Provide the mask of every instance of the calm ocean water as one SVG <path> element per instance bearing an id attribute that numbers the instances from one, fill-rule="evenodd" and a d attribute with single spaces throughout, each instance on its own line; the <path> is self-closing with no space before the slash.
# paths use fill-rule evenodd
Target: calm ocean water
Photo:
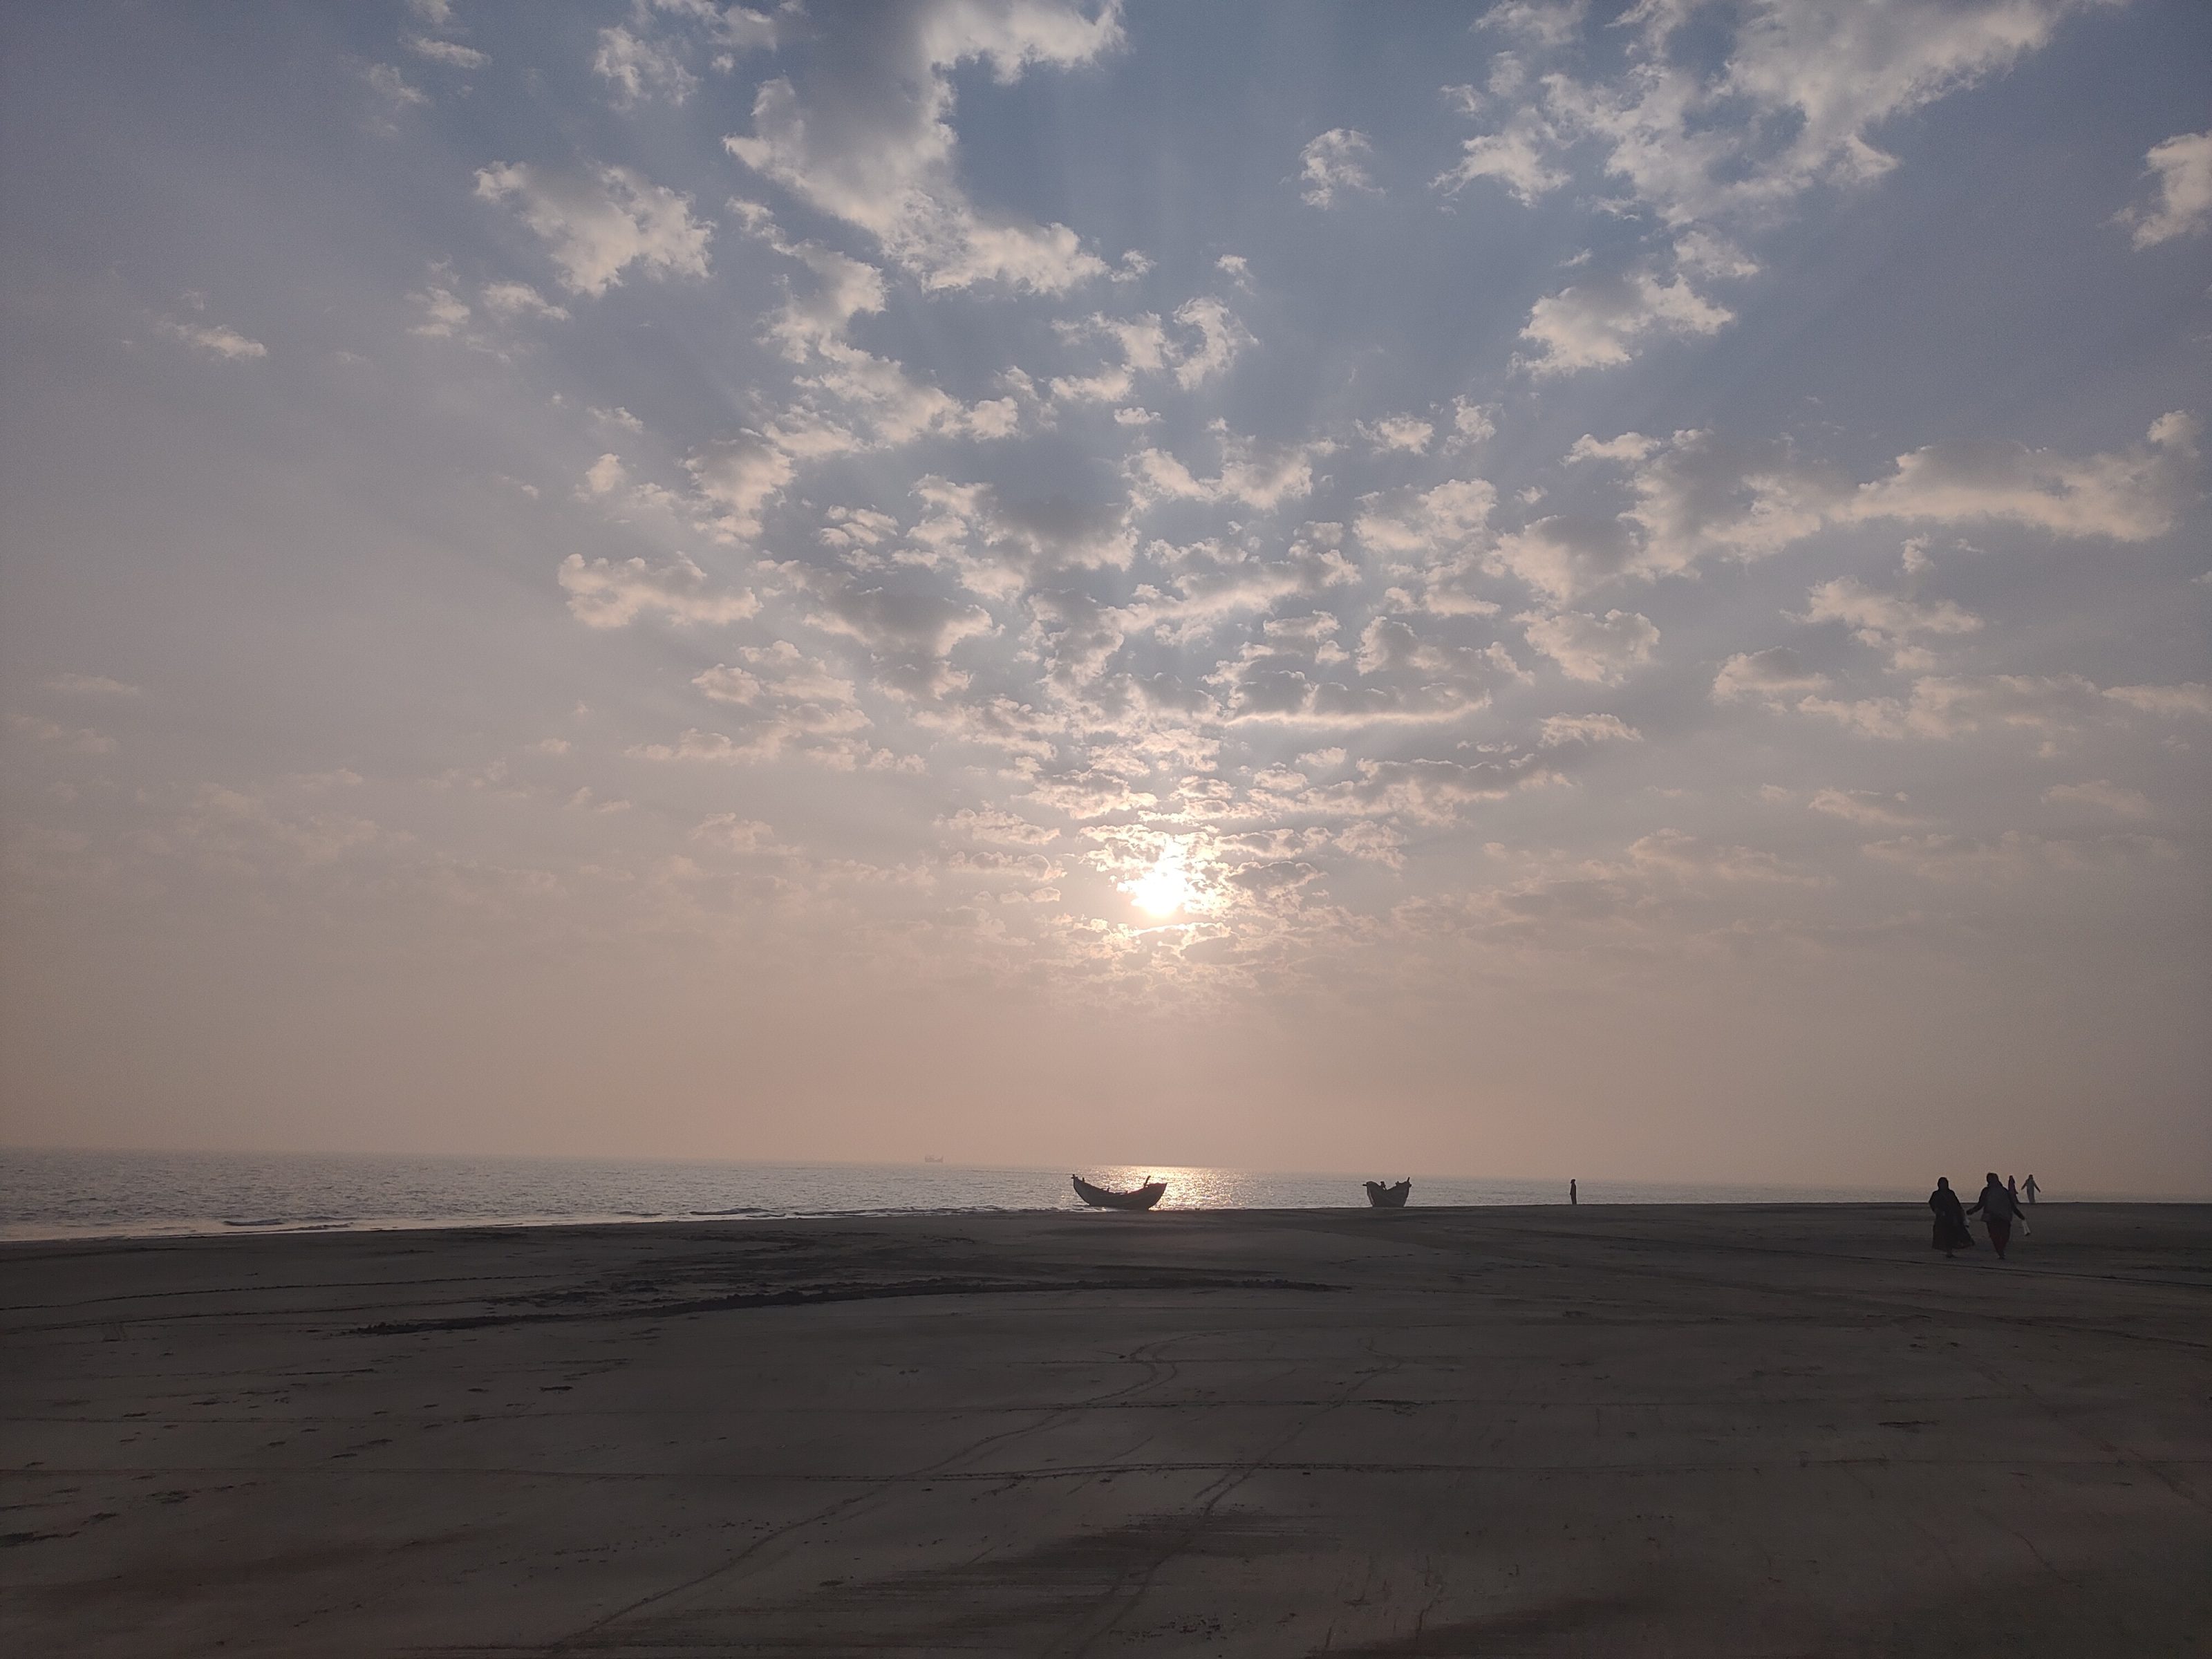
<path id="1" fill-rule="evenodd" d="M 0 1239 L 381 1227 L 1079 1209 L 1065 1171 L 938 1164 L 786 1164 L 506 1158 L 0 1151 Z M 1095 1166 L 1079 1172 L 1099 1184 L 1127 1188 L 1154 1176 L 1170 1183 L 1161 1208 L 1321 1207 L 1364 1205 L 1359 1177 L 1224 1170 Z M 1920 1194 L 1893 1190 L 1583 1182 L 1584 1202 L 1917 1201 Z M 1413 1206 L 1565 1203 L 1564 1181 L 1431 1179 L 1414 1175 Z M 1406 1170 L 1376 1170 L 1377 1178 L 1394 1179 Z"/>

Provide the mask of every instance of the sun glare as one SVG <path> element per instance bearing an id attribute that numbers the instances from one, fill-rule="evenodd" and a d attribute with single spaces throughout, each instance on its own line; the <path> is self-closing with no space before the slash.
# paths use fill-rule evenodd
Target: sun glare
<path id="1" fill-rule="evenodd" d="M 1138 908 L 1152 917 L 1164 919 L 1187 907 L 1195 896 L 1195 889 L 1187 872 L 1182 848 L 1171 843 L 1163 848 L 1152 866 L 1139 877 L 1122 884 Z"/>

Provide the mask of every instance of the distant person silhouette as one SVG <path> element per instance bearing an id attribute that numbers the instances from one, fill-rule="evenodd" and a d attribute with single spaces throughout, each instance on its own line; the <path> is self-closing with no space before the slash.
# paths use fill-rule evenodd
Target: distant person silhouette
<path id="1" fill-rule="evenodd" d="M 2014 1200 L 2015 1210 L 2018 1206 L 2019 1193 L 2017 1178 L 2008 1175 L 2004 1182 L 2008 1197 Z"/>
<path id="2" fill-rule="evenodd" d="M 2031 1205 L 2036 1202 L 2039 1186 L 2032 1172 L 2024 1184 L 2023 1191 L 2027 1202 Z"/>
<path id="3" fill-rule="evenodd" d="M 1947 1177 L 1939 1177 L 1936 1190 L 1931 1193 L 1927 1202 L 1934 1216 L 1932 1246 L 1951 1259 L 1959 1249 L 1973 1249 L 1973 1239 L 1967 1226 L 1960 1197 L 1950 1187 Z"/>
<path id="4" fill-rule="evenodd" d="M 1570 1201 L 1571 1206 L 1578 1205 L 1577 1182 L 1571 1178 L 1570 1188 Z"/>
<path id="5" fill-rule="evenodd" d="M 2014 1219 L 2020 1215 L 2019 1205 L 1994 1171 L 1985 1174 L 1985 1185 L 1975 1203 L 1967 1208 L 1967 1213 L 1980 1213 L 1998 1259 L 2004 1260 Z"/>

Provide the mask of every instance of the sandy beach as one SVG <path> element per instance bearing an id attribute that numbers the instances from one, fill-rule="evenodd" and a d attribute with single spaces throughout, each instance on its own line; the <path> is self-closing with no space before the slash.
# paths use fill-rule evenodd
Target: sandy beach
<path id="1" fill-rule="evenodd" d="M 1932 1254 L 1926 1213 L 1909 1206 L 1015 1215 L 21 1244 L 5 1247 L 1 1646 L 20 1655 L 688 1654 L 2155 1655 L 2212 1650 L 2212 1207 L 2044 1206 L 2010 1264 Z"/>

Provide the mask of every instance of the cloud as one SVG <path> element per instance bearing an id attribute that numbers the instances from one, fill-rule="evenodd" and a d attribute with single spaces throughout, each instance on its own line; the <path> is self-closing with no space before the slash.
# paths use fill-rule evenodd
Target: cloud
<path id="1" fill-rule="evenodd" d="M 2145 443 L 2121 453 L 2075 458 L 2022 446 L 1960 442 L 1940 443 L 1899 457 L 1892 477 L 1863 484 L 1835 515 L 1846 520 L 1889 518 L 1950 524 L 2004 520 L 2068 537 L 2101 536 L 2128 542 L 2146 541 L 2171 531 L 2195 483 L 2199 422 L 2179 410 L 2153 422 Z"/>
<path id="2" fill-rule="evenodd" d="M 832 635 L 855 640 L 872 654 L 878 684 L 902 697 L 932 702 L 968 685 L 969 674 L 951 665 L 948 653 L 963 641 L 994 633 L 997 627 L 988 611 L 953 598 L 857 578 L 842 572 L 800 568 L 793 573 L 818 606 L 806 619 L 813 626 Z"/>
<path id="3" fill-rule="evenodd" d="M 733 761 L 773 759 L 793 751 L 843 770 L 870 760 L 872 748 L 853 739 L 872 723 L 858 702 L 854 683 L 832 673 L 823 661 L 807 656 L 787 641 L 766 647 L 741 648 L 735 664 L 719 664 L 694 677 L 692 683 L 708 700 L 727 706 L 741 721 L 734 750 L 715 757 Z"/>
<path id="4" fill-rule="evenodd" d="M 1498 607 L 1473 593 L 1466 584 L 1492 544 L 1490 520 L 1497 506 L 1496 490 L 1486 479 L 1446 479 L 1426 490 L 1404 489 L 1361 496 L 1351 530 L 1361 546 L 1381 558 L 1389 573 L 1412 580 L 1420 589 L 1419 604 L 1434 614 L 1491 614 Z"/>
<path id="5" fill-rule="evenodd" d="M 1841 578 L 1815 586 L 1808 595 L 1806 611 L 1798 619 L 1809 623 L 1836 622 L 1851 629 L 1863 642 L 1880 646 L 1899 637 L 1915 635 L 1960 635 L 1979 630 L 1983 620 L 1949 601 L 1917 601 L 1903 596 L 1869 591 L 1850 578 Z"/>
<path id="6" fill-rule="evenodd" d="M 1323 210 L 1334 206 L 1343 193 L 1381 193 L 1366 168 L 1373 150 L 1368 136 L 1355 130 L 1339 128 L 1322 132 L 1307 143 L 1300 152 L 1302 198 L 1309 204 Z"/>
<path id="7" fill-rule="evenodd" d="M 2199 461 L 2196 417 L 2175 411 L 2152 422 L 2144 442 L 2120 452 L 2075 456 L 2014 444 L 1944 441 L 1900 455 L 1888 476 L 1855 485 L 1832 468 L 1804 459 L 1786 440 L 1729 441 L 1708 430 L 1682 430 L 1662 441 L 1631 433 L 1603 443 L 1585 435 L 1567 459 L 1624 467 L 1635 504 L 1612 520 L 1565 518 L 1540 520 L 1501 540 L 1493 562 L 1556 599 L 1571 599 L 1613 577 L 1678 574 L 1713 556 L 1748 560 L 1769 555 L 1830 526 L 1894 520 L 1927 525 L 2013 524 L 2059 536 L 2143 542 L 2169 532 L 2195 492 Z M 1895 606 L 1848 584 L 1829 589 L 1822 605 L 1901 622 L 1916 617 L 1918 631 L 1963 630 L 1965 613 L 1935 606 Z"/>
<path id="8" fill-rule="evenodd" d="M 1816 185 L 1850 187 L 1878 178 L 1897 165 L 1873 140 L 1882 124 L 2006 70 L 2048 43 L 2061 19 L 2101 0 L 1953 0 L 1930 6 L 1836 4 L 1831 0 L 1769 0 L 1717 18 L 1708 8 L 1666 1 L 1638 6 L 1620 20 L 1630 42 L 1625 66 L 1608 80 L 1551 75 L 1541 83 L 1542 110 L 1563 143 L 1594 143 L 1605 155 L 1605 170 L 1674 228 L 1724 216 L 1769 216 Z M 1686 32 L 1710 30 L 1735 25 L 1721 54 L 1686 49 Z"/>
<path id="9" fill-rule="evenodd" d="M 453 68 L 466 70 L 480 69 L 488 65 L 491 60 L 486 53 L 455 42 L 432 39 L 419 35 L 404 37 L 404 43 L 410 51 L 424 58 Z"/>
<path id="10" fill-rule="evenodd" d="M 1571 173 L 1546 158 L 1558 146 L 1558 136 L 1536 110 L 1523 107 L 1501 129 L 1462 141 L 1461 160 L 1432 180 L 1433 186 L 1454 195 L 1477 179 L 1491 179 L 1504 185 L 1522 205 L 1533 205 L 1540 198 L 1571 181 Z"/>
<path id="11" fill-rule="evenodd" d="M 2149 860 L 2165 860 L 2175 857 L 2178 850 L 2166 842 L 2137 834 L 2118 834 L 2084 839 L 2048 839 L 2019 831 L 2006 831 L 1991 842 L 1950 835 L 1905 836 L 1865 844 L 1861 850 L 1868 858 L 1898 866 L 1923 879 L 1938 882 L 1979 881 L 1999 882 L 2047 878 L 2051 872 L 2080 872 L 2122 868 Z"/>
<path id="12" fill-rule="evenodd" d="M 938 821 L 939 828 L 978 840 L 1023 845 L 1043 846 L 1059 838 L 1060 832 L 1057 828 L 1039 825 L 1016 814 L 994 808 L 963 808 Z"/>
<path id="13" fill-rule="evenodd" d="M 1540 46 L 1559 46 L 1571 40 L 1579 30 L 1588 12 L 1589 0 L 1498 0 L 1476 21 L 1475 27 L 1505 33 Z"/>
<path id="14" fill-rule="evenodd" d="M 66 672 L 51 678 L 44 682 L 45 689 L 67 696 L 110 699 L 136 697 L 142 694 L 140 687 L 106 676 Z"/>
<path id="15" fill-rule="evenodd" d="M 2140 251 L 2179 237 L 2202 235 L 2212 223 L 2212 131 L 2173 136 L 2152 148 L 2146 155 L 2146 171 L 2156 179 L 2160 200 L 2154 208 L 2130 208 L 2117 215 L 2117 222 L 2131 227 L 2133 246 Z"/>
<path id="16" fill-rule="evenodd" d="M 1677 830 L 1662 829 L 1632 843 L 1626 850 L 1630 866 L 1641 873 L 1662 875 L 1682 884 L 1768 884 L 1787 885 L 1824 885 L 1826 879 L 1789 866 L 1770 854 L 1740 846 L 1714 845 Z"/>
<path id="17" fill-rule="evenodd" d="M 1547 716 L 1541 723 L 1539 747 L 1552 748 L 1572 742 L 1590 744 L 1609 741 L 1642 742 L 1642 733 L 1613 714 L 1561 715 Z"/>
<path id="18" fill-rule="evenodd" d="M 1525 615 L 1518 618 L 1531 645 L 1559 664 L 1570 678 L 1599 684 L 1620 684 L 1632 671 L 1650 662 L 1660 636 L 1659 629 L 1644 616 L 1614 609 L 1601 616 L 1576 611 Z"/>
<path id="19" fill-rule="evenodd" d="M 1140 379 L 1170 376 L 1181 389 L 1190 391 L 1225 371 L 1254 339 L 1233 313 L 1218 299 L 1203 295 L 1188 301 L 1175 313 L 1173 320 L 1184 332 L 1181 339 L 1170 332 L 1156 313 L 1123 319 L 1097 314 L 1083 321 L 1055 324 L 1055 330 L 1064 339 L 1101 338 L 1114 345 L 1119 360 L 1089 375 L 1054 377 L 1048 386 L 1054 400 L 1119 402 L 1131 396 Z"/>
<path id="20" fill-rule="evenodd" d="M 750 539 L 759 535 L 763 509 L 796 477 L 796 467 L 789 453 L 773 439 L 757 432 L 747 432 L 711 445 L 689 457 L 684 464 L 702 498 L 721 512 L 713 521 L 722 535 L 731 539 Z"/>
<path id="21" fill-rule="evenodd" d="M 2186 683 L 2172 685 L 2143 685 L 2116 686 L 2106 689 L 2101 695 L 2142 712 L 2162 716 L 2212 719 L 2212 688 L 2202 683 Z"/>
<path id="22" fill-rule="evenodd" d="M 13 713 L 9 718 L 11 727 L 30 740 L 72 753 L 89 755 L 112 753 L 118 748 L 115 738 L 91 729 L 67 727 L 42 717 Z"/>
<path id="23" fill-rule="evenodd" d="M 597 296 L 618 283 L 634 264 L 650 275 L 706 276 L 712 228 L 692 218 L 690 198 L 653 184 L 630 167 L 607 165 L 580 173 L 561 173 L 523 164 L 496 163 L 477 172 L 475 194 L 484 202 L 513 204 L 526 225 L 545 243 L 567 288 L 576 293 Z"/>
<path id="24" fill-rule="evenodd" d="M 1107 272 L 1064 224 L 1042 225 L 972 204 L 957 177 L 952 70 L 963 62 L 981 61 L 1002 84 L 1012 84 L 1033 67 L 1072 68 L 1096 61 L 1122 40 L 1118 6 L 1108 5 L 1094 17 L 1048 0 L 919 0 L 874 14 L 866 27 L 828 31 L 817 40 L 804 76 L 774 79 L 760 87 L 752 108 L 752 132 L 724 140 L 731 155 L 816 209 L 865 231 L 927 289 L 952 289 L 988 282 L 1054 294 Z"/>
<path id="25" fill-rule="evenodd" d="M 644 559 L 587 561 L 573 553 L 560 565 L 558 575 L 572 615 L 592 629 L 620 628 L 648 615 L 663 615 L 673 622 L 717 625 L 744 619 L 758 612 L 759 600 L 750 590 L 715 591 L 704 570 L 682 554 L 660 567 L 649 566 Z"/>
<path id="26" fill-rule="evenodd" d="M 265 345 L 228 326 L 163 318 L 156 323 L 161 331 L 211 358 L 232 362 L 264 358 L 268 354 Z"/>
<path id="27" fill-rule="evenodd" d="M 657 100 L 680 106 L 699 84 L 672 44 L 635 35 L 627 28 L 618 25 L 600 29 L 592 69 L 613 85 L 617 109 L 628 109 L 644 102 Z"/>
<path id="28" fill-rule="evenodd" d="M 1432 422 L 1411 415 L 1399 415 L 1356 423 L 1360 434 L 1377 453 L 1395 453 L 1419 454 L 1427 451 L 1436 433 Z"/>
<path id="29" fill-rule="evenodd" d="M 1133 503 L 1139 509 L 1161 500 L 1184 500 L 1210 503 L 1237 502 L 1265 513 L 1310 495 L 1316 486 L 1312 461 L 1334 453 L 1335 446 L 1325 439 L 1297 443 L 1269 444 L 1232 433 L 1218 418 L 1209 427 L 1220 445 L 1222 465 L 1218 475 L 1210 479 L 1198 477 L 1169 453 L 1152 447 L 1140 451 L 1128 463 Z"/>
<path id="30" fill-rule="evenodd" d="M 2059 784 L 2045 788 L 2041 798 L 2046 804 L 2075 803 L 2092 806 L 2124 817 L 2137 818 L 2149 817 L 2153 808 L 2148 797 L 2140 791 L 2118 786 L 2103 779 L 2075 784 Z"/>
<path id="31" fill-rule="evenodd" d="M 1534 375 L 1547 377 L 1626 363 L 1653 337 L 1713 334 L 1732 319 L 1735 313 L 1697 294 L 1681 276 L 1665 280 L 1648 270 L 1631 270 L 1607 276 L 1587 278 L 1536 301 L 1520 337 L 1534 345 L 1535 355 L 1519 360 Z"/>
<path id="32" fill-rule="evenodd" d="M 1714 700 L 1747 699 L 1765 702 L 1770 708 L 1828 719 L 1860 735 L 1881 738 L 1954 738 L 1993 727 L 2023 730 L 2050 738 L 2112 714 L 2115 703 L 2154 716 L 2212 718 L 2212 690 L 2200 684 L 2099 688 L 2081 675 L 1922 676 L 1912 682 L 1905 696 L 1834 700 L 1820 695 L 1827 687 L 1826 677 L 1804 672 L 1792 653 L 1780 648 L 1729 659 L 1714 684 Z"/>
<path id="33" fill-rule="evenodd" d="M 1893 803 L 1905 800 L 1902 795 L 1887 797 L 1867 792 L 1825 787 L 1816 791 L 1805 804 L 1809 810 L 1864 826 L 1893 827 L 1912 823 L 1917 820 L 1910 814 L 1899 811 Z"/>
<path id="34" fill-rule="evenodd" d="M 988 483 L 958 483 L 929 474 L 914 487 L 927 511 L 908 536 L 911 560 L 952 573 L 970 592 L 1006 599 L 1071 570 L 1127 568 L 1134 555 L 1137 537 L 1122 510 L 1115 504 L 1079 502 L 1062 497 L 1019 499 Z"/>
<path id="35" fill-rule="evenodd" d="M 364 77 L 373 89 L 395 106 L 423 106 L 431 102 L 428 95 L 408 82 L 397 66 L 376 63 L 364 71 Z"/>
<path id="36" fill-rule="evenodd" d="M 537 318 L 547 320 L 567 320 L 570 314 L 565 308 L 547 300 L 529 284 L 516 281 L 501 281 L 485 284 L 478 292 L 479 301 L 489 311 L 501 319 Z"/>
<path id="37" fill-rule="evenodd" d="M 1792 697 L 1808 696 L 1828 689 L 1828 677 L 1809 670 L 1794 651 L 1787 647 L 1772 648 L 1729 657 L 1717 675 L 1710 696 L 1717 702 L 1742 700 L 1755 700 L 1776 702 Z"/>

